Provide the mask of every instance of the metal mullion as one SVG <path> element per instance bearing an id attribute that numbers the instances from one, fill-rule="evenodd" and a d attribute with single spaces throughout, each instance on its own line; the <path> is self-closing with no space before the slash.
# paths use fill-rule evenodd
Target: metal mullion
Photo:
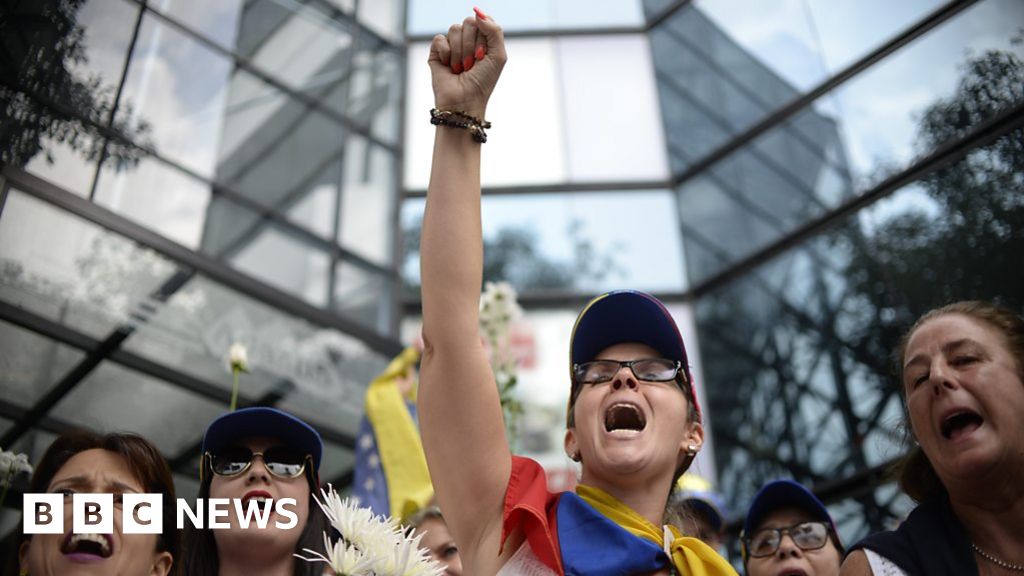
<path id="1" fill-rule="evenodd" d="M 635 191 L 639 192 L 669 190 L 673 189 L 675 185 L 672 180 L 649 180 L 647 181 L 629 181 L 579 182 L 531 185 L 494 186 L 482 187 L 481 192 L 483 196 L 542 195 L 573 193 L 615 193 Z M 425 198 L 427 194 L 427 189 L 404 190 L 405 199 Z"/>
<path id="2" fill-rule="evenodd" d="M 108 126 L 112 129 L 127 78 L 128 70 L 137 41 L 146 10 L 146 0 L 142 0 L 138 8 L 138 13 L 132 33 L 125 55 L 120 78 L 107 122 Z M 96 163 L 92 183 L 87 197 L 91 201 L 95 201 L 95 196 L 103 165 L 106 160 L 108 153 L 109 138 L 105 138 L 103 144 L 98 161 Z"/>
<path id="3" fill-rule="evenodd" d="M 362 340 L 372 349 L 384 355 L 395 355 L 402 349 L 400 343 L 364 327 L 360 324 L 312 305 L 307 302 L 215 260 L 204 254 L 195 252 L 155 232 L 59 188 L 20 169 L 4 165 L 2 173 L 27 193 L 147 247 L 187 268 L 194 269 L 217 282 L 240 293 L 321 327 L 334 328 Z"/>
<path id="4" fill-rule="evenodd" d="M 820 97 L 828 93 L 877 62 L 923 35 L 979 0 L 952 0 L 902 32 L 875 50 L 824 81 L 814 88 L 773 112 L 756 124 L 734 138 L 726 144 L 706 155 L 673 179 L 676 186 L 697 175 L 744 146 L 755 138 L 784 122 L 811 104 Z"/>
<path id="5" fill-rule="evenodd" d="M 404 193 L 405 183 L 404 157 L 396 157 L 396 178 L 391 192 L 393 201 L 391 218 L 392 228 L 392 264 L 399 273 L 391 285 L 390 306 L 391 316 L 390 333 L 395 335 L 399 333 L 403 314 L 402 303 L 402 296 L 404 289 L 404 279 L 400 273 L 401 265 L 404 259 L 403 232 L 401 225 L 401 214 L 405 197 Z M 407 131 L 405 108 L 407 104 L 406 84 L 408 71 L 408 54 L 409 44 L 406 40 L 401 53 L 398 74 L 399 81 L 398 114 L 398 138 L 400 142 L 405 142 Z M 402 22 L 402 31 L 408 30 L 408 2 L 402 2 L 403 9 Z"/>

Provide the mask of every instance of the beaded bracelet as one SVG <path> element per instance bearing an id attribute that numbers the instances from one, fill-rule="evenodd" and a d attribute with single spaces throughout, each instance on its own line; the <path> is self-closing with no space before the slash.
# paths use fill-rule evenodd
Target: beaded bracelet
<path id="1" fill-rule="evenodd" d="M 469 130 L 474 140 L 479 143 L 487 143 L 487 135 L 484 129 L 490 129 L 492 125 L 489 121 L 479 119 L 463 111 L 457 111 L 439 110 L 434 108 L 430 110 L 431 117 L 430 121 L 432 125 L 460 128 Z"/>

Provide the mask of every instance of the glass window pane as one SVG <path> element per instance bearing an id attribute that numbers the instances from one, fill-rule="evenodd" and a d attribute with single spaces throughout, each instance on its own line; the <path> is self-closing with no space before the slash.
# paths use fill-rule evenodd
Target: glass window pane
<path id="1" fill-rule="evenodd" d="M 338 239 L 342 246 L 376 263 L 386 266 L 393 261 L 394 209 L 396 195 L 395 180 L 396 163 L 393 153 L 374 145 L 368 145 L 366 139 L 359 137 L 350 137 L 346 145 L 344 172 L 344 182 L 340 214 L 341 220 Z"/>
<path id="2" fill-rule="evenodd" d="M 27 330 L 0 320 L 0 395 L 6 401 L 25 408 L 32 406 L 78 362 L 85 356 L 82 352 Z"/>
<path id="3" fill-rule="evenodd" d="M 260 279 L 269 284 L 304 299 L 317 306 L 325 306 L 327 302 L 330 256 L 324 249 L 312 246 L 309 242 L 288 233 L 285 229 L 270 225 L 264 227 L 230 258 L 231 263 L 240 270 Z"/>
<path id="4" fill-rule="evenodd" d="M 801 91 L 805 91 L 846 66 L 914 23 L 942 4 L 939 0 L 923 0 L 893 3 L 882 0 L 855 1 L 813 0 L 792 3 L 772 4 L 750 0 L 699 0 L 693 5 L 748 53 L 755 54 L 776 73 Z M 716 46 L 710 45 L 708 50 L 714 52 Z"/>
<path id="5" fill-rule="evenodd" d="M 336 272 L 333 307 L 337 311 L 382 334 L 390 334 L 390 313 L 393 282 L 388 277 L 359 265 L 346 261 L 341 261 L 336 267 Z"/>
<path id="6" fill-rule="evenodd" d="M 0 221 L 0 292 L 3 300 L 102 340 L 115 327 L 129 320 L 130 315 L 152 294 L 175 269 L 171 263 L 157 254 L 122 237 L 106 231 L 16 190 L 10 190 Z"/>
<path id="7" fill-rule="evenodd" d="M 341 410 L 357 415 L 367 383 L 386 365 L 387 358 L 375 353 L 354 337 L 329 329 L 320 328 L 216 283 L 198 274 L 171 296 L 166 305 L 157 308 L 124 345 L 125 349 L 151 360 L 172 367 L 226 391 L 232 387 L 232 376 L 226 365 L 227 352 L 234 342 L 247 346 L 250 372 L 240 377 L 239 396 L 250 401 L 269 396 L 281 397 L 311 404 L 327 404 L 326 411 Z M 322 421 L 330 427 L 342 426 L 338 420 L 329 418 Z"/>
<path id="8" fill-rule="evenodd" d="M 482 181 L 484 186 L 517 185 L 563 182 L 567 179 L 567 164 L 559 74 L 556 68 L 557 52 L 553 41 L 545 39 L 509 39 L 507 43 L 508 51 L 515 54 L 516 64 L 507 66 L 489 104 L 487 115 L 494 125 L 482 157 Z M 412 189 L 426 189 L 428 183 L 434 131 L 438 129 L 429 123 L 429 111 L 434 105 L 428 68 L 426 64 L 429 45 L 424 43 L 410 45 L 407 58 L 409 85 L 406 113 L 405 186 Z"/>
<path id="9" fill-rule="evenodd" d="M 138 433 L 152 442 L 166 455 L 176 455 L 201 440 L 202 432 L 210 421 L 225 411 L 227 407 L 199 397 L 170 384 L 108 362 L 103 362 L 54 407 L 50 414 L 67 422 L 90 429 L 104 431 L 126 431 Z"/>
<path id="10" fill-rule="evenodd" d="M 212 177 L 215 168 L 218 140 L 221 132 L 229 79 L 233 66 L 230 60 L 160 19 L 148 13 L 142 22 L 123 90 L 123 98 L 127 105 L 119 109 L 119 116 L 132 123 L 145 122 L 150 128 L 146 138 L 160 156 L 177 163 L 203 177 Z"/>
<path id="11" fill-rule="evenodd" d="M 342 160 L 346 131 L 336 121 L 251 75 L 239 70 L 232 77 L 220 146 L 216 178 L 218 182 L 276 211 L 284 212 L 320 186 L 337 186 L 337 166 Z"/>
<path id="12" fill-rule="evenodd" d="M 616 193 L 588 193 L 500 196 L 485 196 L 482 207 L 485 263 L 484 280 L 510 282 L 520 290 L 569 290 L 581 292 L 599 292 L 627 286 L 648 291 L 674 291 L 685 285 L 676 207 L 672 195 L 664 191 L 629 191 Z M 402 269 L 407 285 L 419 285 L 418 245 L 423 203 L 408 201 L 403 206 L 402 223 L 407 244 Z"/>
<path id="13" fill-rule="evenodd" d="M 567 138 L 569 181 L 598 181 L 657 180 L 667 178 L 668 174 L 665 146 L 653 77 L 649 44 L 644 36 L 592 36 L 560 39 L 557 43 L 564 103 L 563 107 L 565 131 Z M 615 74 L 608 75 L 606 70 L 616 70 Z"/>
<path id="14" fill-rule="evenodd" d="M 156 7 L 149 5 L 150 9 L 157 9 L 186 25 L 192 30 L 201 34 L 218 44 L 229 49 L 233 47 L 238 33 L 238 22 L 242 12 L 243 0 L 222 0 L 215 2 L 209 2 L 205 0 L 165 0 Z"/>
<path id="15" fill-rule="evenodd" d="M 357 2 L 358 16 L 360 23 L 387 39 L 396 41 L 401 39 L 404 2 L 400 0 L 375 0 Z"/>
<path id="16" fill-rule="evenodd" d="M 139 223 L 191 249 L 199 247 L 210 199 L 210 185 L 155 159 L 146 158 L 134 169 L 120 171 L 109 167 L 103 169 L 98 180 L 95 199 L 96 203 Z"/>
<path id="17" fill-rule="evenodd" d="M 5 161 L 21 166 L 81 196 L 88 196 L 104 143 L 99 129 L 108 123 L 114 96 L 119 85 L 139 7 L 132 2 L 92 0 L 88 2 L 64 5 L 41 16 L 38 11 L 54 3 L 28 6 L 9 15 L 8 26 L 19 31 L 38 31 L 22 38 L 27 44 L 18 47 L 10 46 L 8 57 L 19 60 L 16 69 L 11 70 L 24 90 L 19 97 L 3 98 L 12 107 L 4 117 L 5 134 L 17 134 L 17 142 L 5 142 L 3 146 Z M 67 110 L 86 118 L 83 122 L 67 121 Z M 120 148 L 112 150 L 111 163 L 125 157 Z M 145 133 L 137 123 L 128 130 L 131 134 Z M 63 30 L 63 41 L 55 45 L 54 39 Z M 9 88 L 0 88 L 6 95 Z"/>
<path id="18" fill-rule="evenodd" d="M 596 28 L 607 27 L 640 27 L 644 23 L 640 0 L 491 0 L 482 8 L 506 30 L 512 31 L 529 30 Z M 450 24 L 460 22 L 466 17 L 473 15 L 468 4 L 454 0 L 413 0 L 409 2 L 408 31 L 412 34 L 433 34 L 447 31 Z"/>
<path id="19" fill-rule="evenodd" d="M 401 52 L 364 34 L 359 41 L 343 96 L 326 100 L 329 105 L 358 125 L 369 129 L 372 135 L 386 142 L 395 142 L 398 136 L 399 104 L 403 87 L 401 72 Z"/>

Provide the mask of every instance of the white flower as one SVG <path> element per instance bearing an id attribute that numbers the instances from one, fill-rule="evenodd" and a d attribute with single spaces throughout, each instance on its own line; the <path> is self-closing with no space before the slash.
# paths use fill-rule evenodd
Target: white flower
<path id="1" fill-rule="evenodd" d="M 13 476 L 23 472 L 30 474 L 34 471 L 29 462 L 26 455 L 22 453 L 17 454 L 7 451 L 0 451 L 0 476 Z"/>
<path id="2" fill-rule="evenodd" d="M 321 498 L 314 498 L 342 539 L 332 544 L 328 535 L 324 534 L 324 553 L 306 549 L 310 557 L 295 555 L 309 562 L 326 562 L 338 575 L 353 576 L 439 576 L 444 572 L 440 564 L 430 559 L 427 551 L 419 548 L 420 537 L 412 537 L 410 532 L 403 532 L 390 518 L 374 515 L 370 509 L 359 507 L 352 499 L 342 499 L 329 483 L 327 488 L 321 490 Z"/>
<path id="3" fill-rule="evenodd" d="M 247 356 L 247 349 L 243 344 L 235 342 L 229 348 L 228 360 L 231 371 L 249 372 L 249 368 Z"/>
<path id="4" fill-rule="evenodd" d="M 373 558 L 362 553 L 357 547 L 348 545 L 342 539 L 332 544 L 328 536 L 324 533 L 324 547 L 327 553 L 323 554 L 307 548 L 303 550 L 312 556 L 308 557 L 297 554 L 295 556 L 309 562 L 326 562 L 338 576 L 346 576 L 369 575 L 373 567 Z"/>

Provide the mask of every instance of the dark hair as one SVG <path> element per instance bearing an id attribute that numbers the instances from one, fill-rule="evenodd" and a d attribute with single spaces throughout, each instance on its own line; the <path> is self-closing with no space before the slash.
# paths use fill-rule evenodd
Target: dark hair
<path id="1" fill-rule="evenodd" d="M 213 532 L 209 527 L 200 529 L 188 524 L 185 529 L 185 538 L 184 574 L 188 576 L 217 576 L 219 569 L 219 556 Z M 309 511 L 306 524 L 303 528 L 295 548 L 295 553 L 302 553 L 305 548 L 321 551 L 323 545 L 323 534 L 329 527 L 328 520 L 310 494 L 308 506 Z M 294 576 L 320 576 L 324 569 L 324 564 L 308 562 L 299 558 L 294 558 L 293 571 Z M 214 474 L 207 469 L 198 492 L 198 498 L 208 499 Z M 316 479 L 316 473 L 311 466 L 307 466 L 304 475 L 308 482 L 311 494 L 319 491 Z"/>
<path id="2" fill-rule="evenodd" d="M 903 363 L 909 341 L 915 332 L 928 322 L 941 316 L 955 314 L 966 316 L 993 328 L 1000 334 L 1007 349 L 1015 360 L 1018 374 L 1024 381 L 1024 318 L 1011 310 L 984 301 L 960 301 L 932 310 L 919 318 L 900 340 L 895 358 L 895 371 L 898 376 L 899 386 L 903 391 Z M 894 472 L 903 491 L 917 502 L 922 502 L 947 497 L 947 491 L 924 452 L 918 445 L 914 444 L 905 457 L 895 465 Z M 912 432 L 907 414 L 904 428 L 909 441 L 912 436 Z"/>
<path id="3" fill-rule="evenodd" d="M 101 449 L 123 457 L 131 473 L 146 493 L 162 493 L 164 509 L 162 531 L 157 537 L 156 551 L 170 553 L 173 559 L 171 574 L 177 573 L 180 556 L 180 534 L 176 527 L 174 514 L 166 512 L 175 509 L 175 490 L 169 466 L 158 450 L 147 440 L 138 435 L 117 433 L 104 435 L 83 431 L 72 431 L 59 436 L 47 449 L 36 468 L 29 485 L 29 493 L 42 493 L 47 491 L 53 479 L 69 460 L 79 453 L 94 449 Z M 23 541 L 31 540 L 31 535 L 22 535 Z"/>

